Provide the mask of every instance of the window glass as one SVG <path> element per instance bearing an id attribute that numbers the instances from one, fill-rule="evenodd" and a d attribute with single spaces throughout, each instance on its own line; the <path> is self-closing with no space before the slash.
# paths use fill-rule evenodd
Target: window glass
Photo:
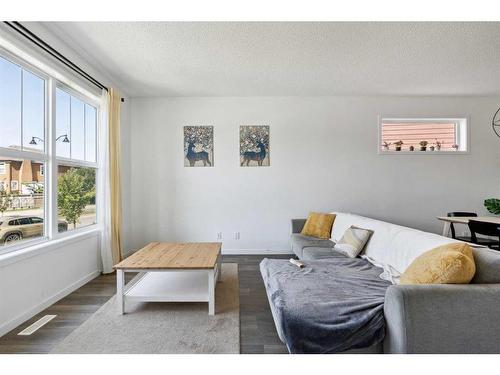
<path id="1" fill-rule="evenodd" d="M 466 133 L 466 126 L 467 122 L 465 118 L 459 119 L 446 119 L 382 119 L 380 126 L 380 150 L 384 152 L 389 152 L 393 151 L 398 152 L 404 151 L 415 152 L 441 152 L 446 151 L 450 152 L 467 150 Z"/>
<path id="2" fill-rule="evenodd" d="M 76 167 L 62 165 L 58 165 L 58 190 L 57 194 L 58 214 L 58 228 L 59 232 L 70 230 L 91 225 L 96 223 L 96 169 L 92 168 Z"/>
<path id="3" fill-rule="evenodd" d="M 85 108 L 84 103 L 80 100 L 72 96 L 71 99 L 71 129 L 70 133 L 71 153 L 71 159 L 85 160 L 85 118 L 84 120 L 85 112 Z"/>
<path id="4" fill-rule="evenodd" d="M 23 97 L 22 114 L 22 123 L 23 145 L 23 149 L 30 151 L 34 151 L 43 152 L 45 140 L 44 132 L 45 116 L 45 81 L 39 77 L 23 69 L 22 99 Z"/>
<path id="5" fill-rule="evenodd" d="M 30 219 L 25 217 L 23 217 L 19 219 L 18 220 L 19 225 L 26 225 L 31 224 Z"/>
<path id="6" fill-rule="evenodd" d="M 0 57 L 0 142 L 0 147 L 10 147 L 19 148 L 21 145 L 21 91 L 22 71 L 20 67 Z"/>
<path id="7" fill-rule="evenodd" d="M 65 136 L 67 136 L 69 141 L 70 132 L 71 114 L 71 98 L 69 94 L 59 89 L 56 89 L 56 137 L 60 139 L 56 143 L 56 156 L 61 157 L 70 158 L 70 142 L 63 142 Z"/>
<path id="8" fill-rule="evenodd" d="M 96 162 L 96 149 L 97 137 L 96 133 L 97 127 L 97 111 L 95 107 L 85 104 L 85 160 L 91 162 Z"/>
<path id="9" fill-rule="evenodd" d="M 0 251 L 12 245 L 17 244 L 23 241 L 39 238 L 44 236 L 44 227 L 43 220 L 36 224 L 31 224 L 30 217 L 44 218 L 44 206 L 45 196 L 44 181 L 38 172 L 43 165 L 43 162 L 29 159 L 19 159 L 0 157 L 1 162 L 10 170 L 9 174 L 0 175 L 0 216 L 3 222 L 9 225 L 0 225 Z"/>
<path id="10" fill-rule="evenodd" d="M 32 216 L 31 221 L 33 224 L 43 223 L 43 219 L 38 217 L 33 217 Z"/>

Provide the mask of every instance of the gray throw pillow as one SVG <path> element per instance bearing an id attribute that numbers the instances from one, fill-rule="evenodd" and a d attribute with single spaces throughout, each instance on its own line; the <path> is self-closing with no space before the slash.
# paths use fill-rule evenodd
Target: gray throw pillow
<path id="1" fill-rule="evenodd" d="M 365 229 L 352 226 L 347 229 L 342 237 L 335 245 L 333 249 L 338 252 L 339 252 L 348 257 L 353 258 L 357 257 L 362 251 L 373 232 L 372 230 Z"/>

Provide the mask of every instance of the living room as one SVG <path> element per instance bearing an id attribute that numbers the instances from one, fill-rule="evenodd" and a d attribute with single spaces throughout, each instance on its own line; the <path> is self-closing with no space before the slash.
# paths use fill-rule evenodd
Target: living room
<path id="1" fill-rule="evenodd" d="M 338 18 L 325 8 L 328 17 L 269 16 L 266 10 L 245 17 L 235 12 L 219 18 L 205 8 L 162 19 L 126 7 L 122 16 L 107 14 L 104 21 L 88 15 L 76 20 L 66 14 L 55 18 L 11 12 L 0 26 L 0 353 L 22 358 L 19 354 L 51 354 L 55 361 L 63 355 L 104 354 L 129 354 L 228 354 L 260 354 L 264 365 L 275 354 L 344 354 L 409 354 L 499 354 L 500 329 L 496 327 L 500 297 L 500 173 L 500 98 L 496 47 L 500 42 L 500 24 L 480 15 L 433 18 L 424 6 L 417 18 L 403 14 Z"/>

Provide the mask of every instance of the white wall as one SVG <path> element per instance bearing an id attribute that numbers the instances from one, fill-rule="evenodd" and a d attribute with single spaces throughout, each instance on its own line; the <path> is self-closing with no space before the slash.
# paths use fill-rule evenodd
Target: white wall
<path id="1" fill-rule="evenodd" d="M 238 98 L 146 98 L 132 99 L 131 115 L 132 246 L 137 248 L 152 240 L 197 241 L 215 240 L 217 231 L 224 232 L 224 251 L 281 251 L 289 249 L 290 218 L 306 216 L 309 211 L 325 211 L 338 210 L 356 213 L 438 233 L 442 227 L 434 217 L 453 210 L 474 210 L 484 215 L 483 198 L 500 196 L 500 141 L 491 130 L 491 117 L 500 104 L 499 98 L 464 97 L 242 97 Z M 378 114 L 414 116 L 470 115 L 471 138 L 470 155 L 377 155 Z M 239 168 L 238 130 L 240 124 L 267 124 L 271 126 L 271 167 Z M 182 126 L 199 124 L 215 125 L 215 168 L 184 168 L 183 163 Z M 234 232 L 241 232 L 241 240 L 234 240 Z"/>
<path id="2" fill-rule="evenodd" d="M 99 235 L 98 231 L 77 239 L 60 241 L 35 252 L 27 252 L 22 251 L 14 257 L 12 253 L 2 257 L 0 264 L 0 336 L 8 332 L 36 314 L 94 278 L 100 274 Z"/>

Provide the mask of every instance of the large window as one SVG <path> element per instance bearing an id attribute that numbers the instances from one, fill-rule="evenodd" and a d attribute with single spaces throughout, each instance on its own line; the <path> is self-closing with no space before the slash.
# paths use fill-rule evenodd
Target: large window
<path id="1" fill-rule="evenodd" d="M 418 154 L 433 152 L 467 152 L 467 118 L 381 118 L 380 125 L 379 150 L 382 152 L 413 152 Z"/>
<path id="2" fill-rule="evenodd" d="M 53 78 L 0 49 L 0 253 L 17 249 L 29 241 L 54 238 L 68 231 L 97 224 L 96 205 L 98 103 L 97 98 L 88 96 L 67 87 Z M 55 156 L 51 151 L 55 148 Z"/>

